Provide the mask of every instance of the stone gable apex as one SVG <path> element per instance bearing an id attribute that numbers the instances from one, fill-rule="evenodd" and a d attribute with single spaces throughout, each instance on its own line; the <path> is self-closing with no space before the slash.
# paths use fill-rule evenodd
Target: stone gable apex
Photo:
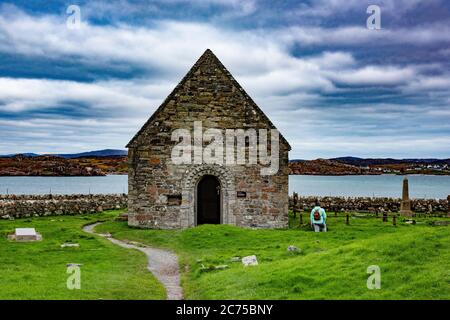
<path id="1" fill-rule="evenodd" d="M 270 128 L 277 129 L 270 120 L 245 91 L 210 49 L 207 49 L 173 90 L 137 133 L 126 146 L 128 148 L 136 147 L 135 144 L 138 138 L 144 131 L 156 118 L 158 114 L 160 114 L 168 103 L 177 93 L 183 86 L 197 71 L 202 64 L 212 61 L 214 66 L 222 72 L 231 82 L 234 87 L 241 93 L 243 97 L 249 104 L 268 124 Z M 291 147 L 285 138 L 280 134 L 281 142 L 285 144 L 288 148 L 291 151 Z"/>

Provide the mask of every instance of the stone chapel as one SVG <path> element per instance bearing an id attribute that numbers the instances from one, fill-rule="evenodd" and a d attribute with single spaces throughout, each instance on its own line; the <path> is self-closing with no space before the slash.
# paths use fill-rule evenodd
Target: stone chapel
<path id="1" fill-rule="evenodd" d="M 291 147 L 282 135 L 277 136 L 272 132 L 277 131 L 273 124 L 233 77 L 209 48 L 203 54 L 175 88 L 127 145 L 129 166 L 128 181 L 128 225 L 164 229 L 185 228 L 205 224 L 230 224 L 238 226 L 261 228 L 283 228 L 288 226 L 288 153 Z M 181 140 L 180 136 L 184 138 L 183 150 L 188 154 L 184 162 L 174 161 Z M 208 144 L 214 142 L 217 148 L 210 153 L 215 161 L 201 161 L 207 158 Z M 240 151 L 247 157 L 258 155 L 257 161 L 236 160 Z M 277 160 L 275 171 L 268 173 L 263 171 Z M 261 147 L 263 141 L 268 141 L 266 148 Z M 272 162 L 268 164 L 268 154 Z M 235 139 L 229 132 L 236 134 Z M 223 138 L 217 135 L 223 133 Z"/>

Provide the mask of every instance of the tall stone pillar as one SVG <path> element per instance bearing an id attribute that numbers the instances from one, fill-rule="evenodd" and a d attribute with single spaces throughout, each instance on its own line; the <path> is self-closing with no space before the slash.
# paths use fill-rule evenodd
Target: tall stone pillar
<path id="1" fill-rule="evenodd" d="M 410 216 L 414 213 L 411 210 L 411 202 L 409 198 L 409 189 L 408 180 L 406 176 L 405 176 L 403 180 L 403 184 L 402 197 L 400 209 L 400 214 L 404 216 Z"/>

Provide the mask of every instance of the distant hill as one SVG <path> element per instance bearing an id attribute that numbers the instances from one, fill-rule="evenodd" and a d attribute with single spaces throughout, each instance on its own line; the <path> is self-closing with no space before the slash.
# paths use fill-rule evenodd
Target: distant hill
<path id="1" fill-rule="evenodd" d="M 289 166 L 292 174 L 323 175 L 348 175 L 361 174 L 365 175 L 382 174 L 423 174 L 450 175 L 450 159 L 436 159 L 432 158 L 422 159 L 404 159 L 380 158 L 337 157 L 339 158 L 308 160 L 294 160 L 290 161 Z"/>
<path id="2" fill-rule="evenodd" d="M 20 154 L 0 156 L 0 176 L 25 175 L 47 175 L 51 176 L 86 175 L 127 174 L 127 150 L 105 149 L 71 154 L 52 154 L 40 155 L 33 153 Z M 328 159 L 305 160 L 301 159 L 291 160 L 289 164 L 291 174 L 310 175 L 367 175 L 390 174 L 419 174 L 450 175 L 450 159 L 435 159 L 431 158 L 423 159 L 361 158 L 348 156 Z"/>
<path id="3" fill-rule="evenodd" d="M 357 167 L 353 165 L 344 164 L 337 161 L 330 160 L 326 159 L 317 159 L 315 160 L 305 160 L 293 161 L 289 163 L 289 167 L 291 171 L 291 174 L 316 175 L 354 175 L 361 174 L 361 170 Z"/>
<path id="4" fill-rule="evenodd" d="M 12 154 L 0 155 L 0 158 L 10 158 L 14 157 L 19 154 L 15 153 L 17 154 Z M 32 157 L 39 156 L 39 154 L 31 153 L 23 153 L 21 154 L 28 157 Z"/>
<path id="5" fill-rule="evenodd" d="M 103 176 L 109 174 L 126 174 L 128 170 L 127 165 L 127 156 L 97 156 L 69 158 L 64 158 L 60 156 L 48 155 L 32 156 L 28 156 L 21 154 L 15 155 L 17 156 L 0 158 L 0 176 Z"/>
<path id="6" fill-rule="evenodd" d="M 42 155 L 55 156 L 69 159 L 87 157 L 104 157 L 123 156 L 127 156 L 127 150 L 109 149 L 99 150 L 79 153 L 71 154 L 44 154 Z M 11 158 L 16 156 L 21 155 L 29 157 L 34 157 L 41 156 L 40 154 L 32 153 L 17 153 L 15 154 L 0 155 L 0 158 Z"/>
<path id="7" fill-rule="evenodd" d="M 92 151 L 73 154 L 58 154 L 57 156 L 70 159 L 74 158 L 89 157 L 101 157 L 122 156 L 127 156 L 127 153 L 128 154 L 126 150 L 108 149 L 104 149 L 102 150 Z"/>
<path id="8" fill-rule="evenodd" d="M 382 158 L 368 158 L 346 157 L 340 157 L 331 159 L 330 160 L 339 162 L 345 164 L 357 166 L 365 166 L 384 165 L 407 164 L 450 164 L 450 159 L 434 159 L 436 158 L 417 159 L 413 158 L 409 159 L 404 159 Z"/>

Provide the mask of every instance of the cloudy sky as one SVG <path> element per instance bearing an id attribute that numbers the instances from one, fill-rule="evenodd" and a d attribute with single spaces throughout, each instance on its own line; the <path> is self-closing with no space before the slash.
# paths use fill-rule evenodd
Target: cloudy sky
<path id="1" fill-rule="evenodd" d="M 23 1 L 0 3 L 0 154 L 23 152 L 48 153 L 66 153 L 108 148 L 122 148 L 170 92 L 206 48 L 211 49 L 270 118 L 292 145 L 291 159 L 346 156 L 407 158 L 412 157 L 450 157 L 450 4 L 444 0 L 387 0 L 383 1 L 341 0 L 297 1 L 259 0 L 62 1 Z M 370 30 L 366 28 L 367 8 L 371 3 L 381 7 L 381 30 Z M 66 27 L 68 5 L 78 5 L 81 11 L 81 27 L 76 29 Z"/>

